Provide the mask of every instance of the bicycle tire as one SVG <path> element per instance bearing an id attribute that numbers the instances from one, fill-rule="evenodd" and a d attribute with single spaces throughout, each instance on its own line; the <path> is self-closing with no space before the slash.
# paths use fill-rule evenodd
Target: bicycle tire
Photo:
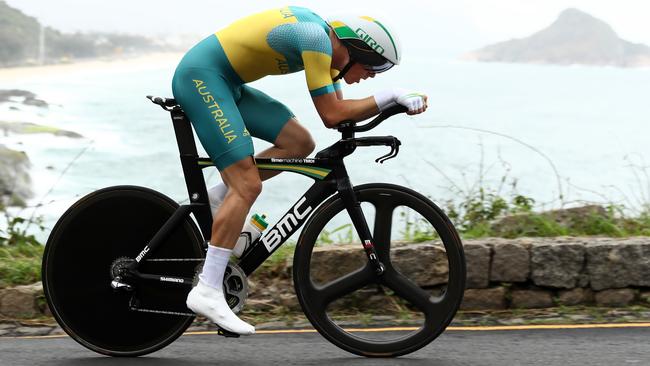
<path id="1" fill-rule="evenodd" d="M 111 264 L 118 258 L 135 258 L 147 243 L 179 206 L 175 201 L 160 193 L 147 188 L 134 186 L 115 186 L 102 189 L 86 195 L 69 208 L 57 222 L 47 241 L 42 262 L 42 273 L 44 292 L 51 312 L 61 327 L 70 337 L 90 350 L 110 356 L 137 356 L 147 354 L 163 348 L 182 334 L 193 321 L 194 317 L 140 312 L 129 310 L 129 302 L 132 294 L 124 291 L 116 291 L 111 288 Z M 174 230 L 166 241 L 150 255 L 154 258 L 204 258 L 202 235 L 189 217 Z M 189 288 L 175 287 L 156 287 L 164 284 L 137 284 L 136 293 L 157 303 L 188 311 L 184 304 Z M 161 273 L 192 278 L 197 263 L 142 262 L 139 269 L 144 273 Z M 167 266 L 161 270 L 161 263 Z"/>
<path id="2" fill-rule="evenodd" d="M 426 197 L 408 188 L 390 184 L 377 183 L 358 186 L 354 188 L 358 202 L 368 202 L 388 208 L 402 205 L 415 209 L 432 224 L 440 237 L 445 249 L 449 265 L 449 281 L 436 309 L 440 314 L 427 313 L 423 327 L 412 335 L 393 341 L 369 341 L 348 332 L 336 324 L 326 313 L 327 305 L 322 298 L 331 296 L 315 284 L 310 275 L 311 259 L 315 244 L 321 231 L 334 216 L 345 209 L 342 199 L 336 194 L 321 205 L 310 218 L 300 236 L 294 254 L 293 274 L 295 291 L 300 304 L 306 316 L 319 333 L 336 346 L 355 354 L 370 357 L 395 357 L 413 352 L 427 345 L 439 336 L 450 323 L 461 303 L 465 286 L 465 276 L 466 272 L 464 254 L 459 235 L 444 212 Z M 381 242 L 386 240 L 374 235 L 376 249 L 380 260 L 386 267 L 384 274 L 380 277 L 376 276 L 374 269 L 369 263 L 353 274 L 358 275 L 365 271 L 383 285 L 394 284 L 395 280 L 389 280 L 389 276 L 402 277 L 389 261 L 390 233 L 387 246 Z M 360 282 L 343 291 L 348 293 L 353 286 L 356 290 L 361 287 L 361 281 L 346 276 L 347 280 Z M 418 290 L 413 290 L 410 295 L 413 300 Z M 428 297 L 427 301 L 432 302 L 432 297 Z M 358 250 L 363 251 L 361 243 Z"/>

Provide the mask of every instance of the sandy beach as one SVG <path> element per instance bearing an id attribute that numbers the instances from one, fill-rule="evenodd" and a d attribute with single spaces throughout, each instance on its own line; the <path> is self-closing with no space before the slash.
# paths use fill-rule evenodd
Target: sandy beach
<path id="1" fill-rule="evenodd" d="M 14 82 L 26 79 L 68 76 L 87 73 L 100 72 L 116 72 L 145 70 L 154 67 L 158 68 L 163 67 L 167 67 L 174 68 L 183 56 L 183 53 L 173 52 L 167 52 L 163 53 L 155 53 L 139 56 L 127 57 L 94 59 L 75 61 L 69 63 L 40 66 L 32 66 L 5 68 L 0 68 L 0 83 L 5 82 Z"/>

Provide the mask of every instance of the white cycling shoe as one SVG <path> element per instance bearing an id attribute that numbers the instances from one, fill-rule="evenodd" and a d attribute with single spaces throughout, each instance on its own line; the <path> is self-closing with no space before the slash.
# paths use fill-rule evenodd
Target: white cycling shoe
<path id="1" fill-rule="evenodd" d="M 252 335 L 256 332 L 254 327 L 238 318 L 232 311 L 226 302 L 223 292 L 207 285 L 200 280 L 198 285 L 192 289 L 188 295 L 186 302 L 187 307 L 196 313 L 205 316 L 210 320 L 218 325 L 225 330 L 242 335 Z"/>

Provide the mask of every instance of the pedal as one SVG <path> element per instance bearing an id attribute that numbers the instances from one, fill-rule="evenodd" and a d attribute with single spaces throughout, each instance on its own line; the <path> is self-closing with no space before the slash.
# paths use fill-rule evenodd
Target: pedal
<path id="1" fill-rule="evenodd" d="M 219 328 L 217 332 L 218 335 L 223 336 L 229 338 L 239 338 L 240 336 L 239 334 L 231 332 L 221 328 Z"/>

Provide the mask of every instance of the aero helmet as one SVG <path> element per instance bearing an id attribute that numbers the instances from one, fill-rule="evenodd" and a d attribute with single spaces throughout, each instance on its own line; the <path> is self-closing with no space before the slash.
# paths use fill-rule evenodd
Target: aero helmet
<path id="1" fill-rule="evenodd" d="M 350 55 L 350 62 L 341 72 L 337 77 L 339 80 L 347 70 L 355 63 L 359 63 L 365 65 L 368 70 L 375 72 L 383 72 L 400 63 L 401 57 L 401 48 L 400 43 L 396 35 L 390 31 L 386 25 L 369 16 L 360 16 L 349 15 L 328 18 L 327 22 L 337 36 L 347 48 Z"/>

